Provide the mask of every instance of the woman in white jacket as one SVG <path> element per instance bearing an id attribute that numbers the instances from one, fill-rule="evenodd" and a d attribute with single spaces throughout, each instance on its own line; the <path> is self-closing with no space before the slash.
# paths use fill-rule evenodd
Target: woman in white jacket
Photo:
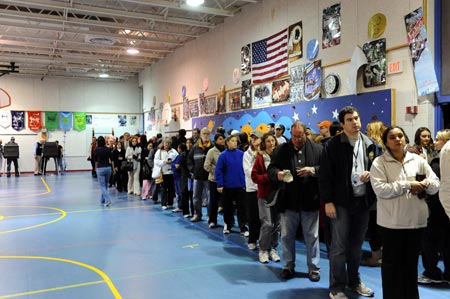
<path id="1" fill-rule="evenodd" d="M 161 201 L 162 209 L 165 210 L 169 208 L 173 208 L 173 200 L 175 196 L 175 191 L 173 175 L 171 163 L 178 156 L 178 152 L 175 149 L 171 148 L 171 143 L 172 143 L 170 138 L 166 138 L 163 142 L 163 147 L 157 150 L 154 157 L 154 166 L 152 174 L 152 177 L 156 179 L 162 172 L 163 177 L 163 181 L 161 187 L 161 197 Z"/>
<path id="2" fill-rule="evenodd" d="M 134 135 L 131 139 L 131 144 L 126 150 L 125 156 L 128 162 L 133 161 L 133 170 L 128 172 L 128 187 L 127 185 L 128 194 L 133 194 L 139 197 L 141 193 L 140 190 L 140 184 L 139 179 L 140 169 L 141 153 L 142 149 L 138 144 L 138 137 Z"/>
<path id="3" fill-rule="evenodd" d="M 377 223 L 381 228 L 381 233 L 383 241 L 382 275 L 383 299 L 394 299 L 419 298 L 417 281 L 418 271 L 418 260 L 420 245 L 421 233 L 427 225 L 428 208 L 424 198 L 424 192 L 428 194 L 435 194 L 439 189 L 439 180 L 425 159 L 416 154 L 411 153 L 405 150 L 407 137 L 403 129 L 397 126 L 388 126 L 383 134 L 382 139 L 386 149 L 385 153 L 374 160 L 370 171 L 371 183 L 377 198 Z"/>

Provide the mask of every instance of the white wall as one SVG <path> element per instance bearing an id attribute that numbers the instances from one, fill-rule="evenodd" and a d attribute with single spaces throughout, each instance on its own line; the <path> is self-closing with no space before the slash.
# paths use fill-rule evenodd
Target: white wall
<path id="1" fill-rule="evenodd" d="M 9 76 L 2 76 L 0 80 L 0 87 L 8 92 L 11 97 L 11 106 L 3 108 L 1 110 L 47 111 L 87 112 L 89 114 L 131 114 L 138 115 L 137 124 L 142 131 L 142 105 L 139 95 L 139 87 L 137 77 L 123 82 L 112 82 L 97 80 L 58 79 L 46 78 L 42 81 L 35 78 L 20 78 Z M 79 132 L 72 130 L 65 133 L 60 130 L 48 132 L 48 141 L 58 140 L 66 149 L 67 170 L 86 170 L 90 168 L 90 164 L 86 159 L 88 149 L 90 144 L 93 126 L 88 125 L 86 130 Z M 34 161 L 33 154 L 35 143 L 41 138 L 41 132 L 34 132 L 28 129 L 26 123 L 24 130 L 17 132 L 10 127 L 6 129 L 0 126 L 0 137 L 4 144 L 9 141 L 11 136 L 15 136 L 16 141 L 20 147 L 19 167 L 21 172 L 29 172 L 34 170 Z M 98 123 L 94 126 L 96 134 L 101 133 L 111 133 L 113 127 L 117 137 L 123 133 L 128 127 L 115 127 L 109 123 L 104 126 Z M 50 171 L 54 170 L 54 164 L 51 160 L 46 168 Z M 137 132 L 129 130 L 132 134 Z"/>
<path id="2" fill-rule="evenodd" d="M 188 97 L 194 100 L 202 89 L 204 77 L 209 78 L 209 88 L 206 94 L 215 94 L 224 83 L 227 90 L 241 86 L 232 83 L 232 72 L 235 67 L 240 67 L 240 50 L 242 46 L 269 36 L 298 21 L 303 21 L 303 43 L 304 49 L 309 40 L 315 38 L 321 42 L 322 29 L 321 28 L 322 12 L 323 8 L 341 2 L 342 35 L 340 46 L 319 50 L 318 59 L 322 60 L 324 75 L 334 71 L 340 75 L 342 82 L 346 82 L 348 62 L 356 46 L 361 46 L 370 39 L 367 34 L 367 25 L 371 16 L 377 13 L 383 13 L 387 19 L 387 26 L 385 32 L 380 38 L 385 37 L 387 41 L 387 48 L 400 47 L 395 50 L 389 51 L 387 57 L 388 61 L 404 61 L 404 71 L 399 74 L 388 75 L 386 86 L 367 89 L 363 88 L 362 77 L 358 81 L 358 93 L 388 88 L 396 88 L 395 123 L 405 128 L 408 135 L 412 137 L 416 128 L 424 125 L 434 131 L 434 108 L 428 98 L 418 100 L 409 51 L 407 44 L 404 16 L 421 6 L 423 0 L 404 0 L 400 1 L 386 0 L 374 1 L 370 0 L 264 0 L 257 4 L 245 7 L 241 13 L 219 25 L 208 33 L 203 35 L 179 49 L 165 59 L 140 73 L 139 82 L 143 86 L 144 108 L 149 109 L 152 105 L 152 100 L 155 95 L 158 103 L 164 100 L 166 94 L 171 93 L 171 104 L 181 103 L 181 87 L 186 84 Z M 428 4 L 428 39 L 432 51 L 434 28 L 433 19 L 434 1 L 430 0 Z M 419 105 L 419 114 L 415 116 L 405 115 L 405 107 L 410 105 Z M 191 129 L 191 121 L 180 120 L 179 127 Z M 304 64 L 308 61 L 305 56 L 290 66 Z M 344 86 L 336 96 L 349 94 L 348 89 Z M 250 79 L 249 74 L 241 79 Z"/>

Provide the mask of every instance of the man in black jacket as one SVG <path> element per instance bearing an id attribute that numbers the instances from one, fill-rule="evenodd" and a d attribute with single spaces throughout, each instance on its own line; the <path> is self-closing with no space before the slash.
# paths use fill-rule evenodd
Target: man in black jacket
<path id="1" fill-rule="evenodd" d="M 346 287 L 363 296 L 372 297 L 375 293 L 362 283 L 358 272 L 362 253 L 362 246 L 369 221 L 369 208 L 376 199 L 370 183 L 370 167 L 374 158 L 381 154 L 381 149 L 378 144 L 360 132 L 361 122 L 358 111 L 353 107 L 343 107 L 339 113 L 339 120 L 343 128 L 343 133 L 334 137 L 325 144 L 321 160 L 319 180 L 320 186 L 320 196 L 325 204 L 325 213 L 331 220 L 331 251 L 329 255 L 330 261 L 330 298 L 347 299 L 344 291 Z"/>
<path id="2" fill-rule="evenodd" d="M 193 198 L 195 214 L 191 219 L 192 222 L 197 222 L 202 220 L 202 200 L 203 190 L 205 190 L 208 197 L 208 203 L 209 201 L 209 189 L 208 172 L 204 168 L 204 163 L 206 156 L 207 152 L 213 147 L 210 137 L 211 131 L 206 127 L 201 130 L 200 134 L 200 138 L 198 142 L 193 147 L 189 154 L 187 163 L 189 171 L 193 174 L 194 178 L 193 189 Z"/>
<path id="3" fill-rule="evenodd" d="M 303 122 L 297 121 L 291 126 L 291 140 L 278 146 L 274 152 L 268 170 L 269 179 L 277 182 L 284 191 L 277 201 L 278 208 L 281 213 L 281 225 L 283 268 L 280 276 L 283 280 L 293 278 L 295 274 L 295 239 L 298 226 L 301 221 L 307 253 L 308 276 L 311 281 L 316 282 L 320 280 L 319 262 L 320 258 L 319 238 L 318 234 L 319 220 L 318 173 L 322 149 L 321 145 L 312 142 L 305 136 L 306 126 Z"/>

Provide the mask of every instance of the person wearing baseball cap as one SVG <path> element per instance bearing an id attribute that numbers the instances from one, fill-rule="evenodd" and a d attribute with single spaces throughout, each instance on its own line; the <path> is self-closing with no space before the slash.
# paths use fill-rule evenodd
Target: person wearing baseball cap
<path id="1" fill-rule="evenodd" d="M 285 126 L 283 124 L 277 123 L 275 126 L 275 136 L 277 140 L 277 143 L 280 144 L 286 143 L 288 140 L 284 135 L 285 130 Z"/>
<path id="2" fill-rule="evenodd" d="M 325 138 L 329 138 L 331 136 L 330 133 L 329 129 L 332 123 L 328 120 L 324 120 L 316 124 L 319 126 L 320 130 L 320 134 Z"/>

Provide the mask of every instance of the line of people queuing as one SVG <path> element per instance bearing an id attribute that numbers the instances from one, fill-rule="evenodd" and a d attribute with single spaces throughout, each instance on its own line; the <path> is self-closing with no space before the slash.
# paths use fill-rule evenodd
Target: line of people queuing
<path id="1" fill-rule="evenodd" d="M 228 235 L 236 224 L 242 235 L 248 237 L 248 249 L 257 250 L 260 263 L 283 261 L 280 277 L 286 280 L 295 277 L 296 258 L 295 243 L 299 226 L 306 246 L 306 262 L 309 280 L 316 282 L 320 280 L 319 226 L 323 226 L 330 266 L 329 297 L 333 299 L 347 299 L 347 289 L 366 297 L 374 297 L 374 292 L 362 282 L 359 273 L 362 256 L 362 245 L 368 233 L 372 254 L 363 264 L 381 267 L 383 298 L 419 298 L 418 283 L 450 282 L 450 142 L 450 130 L 439 131 L 433 144 L 428 128 L 418 129 L 412 146 L 403 128 L 396 126 L 385 126 L 380 122 L 369 123 L 366 129 L 368 135 L 361 133 L 361 120 L 357 109 L 349 106 L 341 109 L 338 116 L 339 122 L 324 121 L 318 124 L 321 137 L 315 138 L 303 122 L 295 120 L 290 129 L 290 140 L 284 136 L 284 125 L 275 125 L 267 134 L 256 130 L 249 135 L 232 130 L 225 135 L 223 128 L 217 131 L 212 141 L 209 128 L 194 129 L 192 138 L 185 139 L 186 131 L 180 130 L 177 137 L 163 139 L 161 135 L 147 143 L 144 136 L 140 136 L 140 147 L 137 137 L 133 135 L 120 165 L 132 163 L 132 170 L 128 170 L 127 192 L 145 199 L 151 198 L 155 204 L 160 200 L 163 210 L 171 209 L 194 222 L 204 221 L 203 208 L 207 204 L 206 218 L 211 229 L 218 227 L 218 211 L 223 210 L 223 233 Z M 149 167 L 151 175 L 143 178 L 149 182 L 138 184 L 143 171 L 140 162 Z M 96 148 L 93 152 L 94 161 L 98 161 L 97 170 L 102 167 L 100 151 Z M 418 259 L 421 252 L 425 272 L 418 277 Z M 113 163 L 112 169 L 118 169 L 114 151 L 109 150 L 109 158 Z M 437 267 L 440 255 L 444 260 L 444 272 Z M 102 197 L 102 202 L 109 206 L 111 199 Z M 319 216 L 321 208 L 325 216 L 321 225 Z M 117 147 L 126 147 L 125 141 L 117 142 Z M 277 253 L 281 235 L 281 256 Z M 102 190 L 107 190 L 104 182 Z"/>

